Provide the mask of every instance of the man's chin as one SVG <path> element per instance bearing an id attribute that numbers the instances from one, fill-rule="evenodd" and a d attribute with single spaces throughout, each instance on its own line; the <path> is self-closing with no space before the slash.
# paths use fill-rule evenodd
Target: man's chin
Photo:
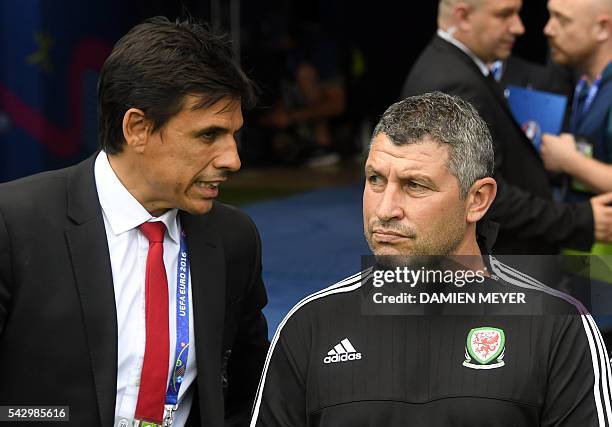
<path id="1" fill-rule="evenodd" d="M 206 199 L 204 200 L 198 200 L 189 204 L 188 206 L 185 206 L 181 209 L 192 215 L 200 215 L 208 213 L 212 209 L 214 201 L 211 199 Z"/>
<path id="2" fill-rule="evenodd" d="M 394 254 L 393 254 L 384 253 L 386 254 L 375 254 L 376 264 L 380 267 L 391 269 L 398 267 L 402 268 L 407 267 L 411 269 L 418 269 L 422 267 L 428 268 L 432 268 L 439 263 L 441 257 L 437 256 L 427 255 Z"/>
<path id="3" fill-rule="evenodd" d="M 375 257 L 395 256 L 398 256 L 402 254 L 395 250 L 381 249 L 376 249 L 372 251 Z"/>
<path id="4" fill-rule="evenodd" d="M 508 49 L 504 49 L 500 51 L 495 55 L 496 57 L 493 62 L 497 61 L 498 60 L 502 60 L 502 61 L 506 60 L 511 56 L 512 52 L 512 48 Z"/>
<path id="5" fill-rule="evenodd" d="M 563 66 L 568 66 L 573 65 L 567 56 L 559 52 L 555 52 L 557 53 L 552 53 L 551 56 L 552 60 L 557 64 Z"/>
<path id="6" fill-rule="evenodd" d="M 374 245 L 376 246 L 369 245 L 375 257 L 408 257 L 412 256 L 414 251 L 411 249 L 403 247 L 399 247 L 390 245 Z"/>

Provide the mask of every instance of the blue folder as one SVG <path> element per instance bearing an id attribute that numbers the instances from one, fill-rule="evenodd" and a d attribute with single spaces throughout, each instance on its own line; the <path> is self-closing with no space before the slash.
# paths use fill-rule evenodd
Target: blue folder
<path id="1" fill-rule="evenodd" d="M 537 150 L 540 151 L 542 133 L 548 133 L 557 135 L 561 132 L 567 103 L 567 97 L 560 95 L 547 92 L 509 85 L 505 92 L 511 110 L 515 118 L 527 136 L 532 142 Z"/>

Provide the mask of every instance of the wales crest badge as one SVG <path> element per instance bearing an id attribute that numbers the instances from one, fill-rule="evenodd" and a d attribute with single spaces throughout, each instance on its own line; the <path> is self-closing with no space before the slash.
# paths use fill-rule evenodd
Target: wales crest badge
<path id="1" fill-rule="evenodd" d="M 506 364 L 503 360 L 505 351 L 505 335 L 502 329 L 491 327 L 478 327 L 470 330 L 467 337 L 465 351 L 465 359 L 463 366 L 474 369 L 492 369 L 501 367 Z"/>

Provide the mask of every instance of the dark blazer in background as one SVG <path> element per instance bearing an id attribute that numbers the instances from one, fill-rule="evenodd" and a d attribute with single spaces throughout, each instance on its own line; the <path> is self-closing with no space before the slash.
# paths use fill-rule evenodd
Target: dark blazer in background
<path id="1" fill-rule="evenodd" d="M 539 90 L 550 92 L 569 97 L 572 97 L 576 81 L 575 76 L 571 69 L 555 63 L 551 60 L 545 65 L 532 62 L 516 56 L 510 56 L 504 63 L 503 73 L 500 84 L 504 87 L 508 85 L 514 85 Z"/>
<path id="2" fill-rule="evenodd" d="M 0 405 L 70 405 L 70 426 L 112 426 L 114 422 L 117 370 L 117 320 L 109 252 L 101 209 L 95 186 L 92 158 L 80 164 L 63 170 L 44 173 L 0 185 Z M 266 323 L 261 311 L 267 300 L 261 277 L 261 259 L 259 235 L 252 221 L 242 212 L 216 202 L 209 214 L 194 216 L 179 211 L 180 222 L 187 235 L 191 273 L 197 374 L 191 421 L 193 425 L 220 427 L 224 425 L 248 425 L 251 407 L 268 346 Z"/>
<path id="3" fill-rule="evenodd" d="M 501 87 L 491 78 L 485 77 L 471 58 L 455 46 L 436 35 L 417 60 L 404 85 L 402 97 L 437 91 L 459 96 L 473 104 L 489 126 L 493 138 L 495 151 L 495 178 L 498 183 L 498 194 L 486 217 L 500 224 L 500 232 L 492 253 L 503 254 L 555 254 L 564 246 L 588 250 L 593 243 L 594 237 L 592 208 L 588 203 L 569 205 L 557 204 L 552 201 L 549 180 L 538 153 L 515 121 L 505 99 Z"/>

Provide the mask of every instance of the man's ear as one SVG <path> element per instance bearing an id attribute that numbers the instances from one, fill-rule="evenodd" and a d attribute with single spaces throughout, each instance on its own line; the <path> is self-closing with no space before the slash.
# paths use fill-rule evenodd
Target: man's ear
<path id="1" fill-rule="evenodd" d="M 129 149 L 133 150 L 134 152 L 141 153 L 143 152 L 146 146 L 151 129 L 151 122 L 146 118 L 144 113 L 142 110 L 135 108 L 130 108 L 124 115 L 122 124 L 123 136 Z"/>
<path id="2" fill-rule="evenodd" d="M 469 223 L 475 223 L 481 219 L 485 215 L 495 198 L 497 190 L 497 182 L 491 177 L 486 177 L 476 181 L 472 186 L 467 196 L 466 211 L 466 221 Z"/>
<path id="3" fill-rule="evenodd" d="M 471 24 L 469 18 L 472 8 L 470 5 L 464 2 L 457 2 L 453 8 L 453 16 L 454 26 L 461 31 L 469 31 L 471 28 Z"/>
<path id="4" fill-rule="evenodd" d="M 603 14 L 603 13 L 598 16 L 596 23 L 595 31 L 596 31 L 595 37 L 598 42 L 604 42 L 609 41 L 612 37 L 612 15 L 608 14 Z"/>

